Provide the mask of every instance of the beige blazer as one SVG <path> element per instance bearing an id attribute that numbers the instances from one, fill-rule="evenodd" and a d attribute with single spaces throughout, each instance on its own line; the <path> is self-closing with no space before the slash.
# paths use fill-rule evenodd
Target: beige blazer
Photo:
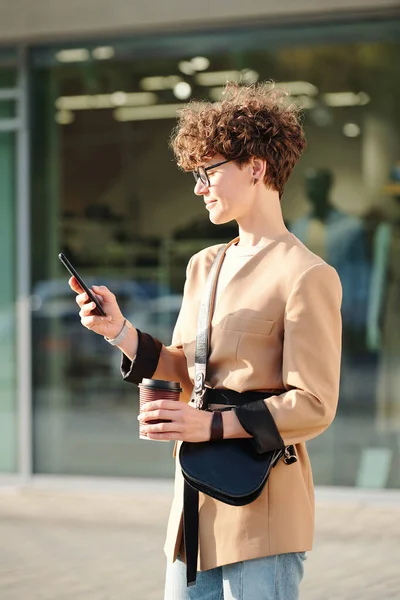
<path id="1" fill-rule="evenodd" d="M 281 553 L 311 550 L 313 540 L 314 514 L 313 480 L 305 443 L 325 430 L 334 418 L 338 399 L 341 345 L 341 284 L 336 271 L 311 252 L 294 236 L 288 233 L 262 249 L 240 269 L 222 292 L 215 307 L 212 320 L 211 351 L 208 366 L 208 384 L 216 388 L 226 387 L 237 391 L 285 389 L 284 393 L 265 400 L 285 443 L 295 445 L 299 461 L 289 466 L 282 461 L 274 468 L 260 497 L 249 505 L 241 507 L 228 506 L 200 493 L 199 528 L 199 570 L 206 570 L 225 564 Z M 213 246 L 198 253 L 189 262 L 182 306 L 173 337 L 173 345 L 163 348 L 154 378 L 180 381 L 184 390 L 183 399 L 189 402 L 193 384 L 196 329 L 200 301 L 212 261 L 220 246 Z M 182 533 L 183 480 L 177 459 L 176 464 L 175 491 L 168 526 L 165 549 L 168 559 L 174 562 L 181 547 Z"/>

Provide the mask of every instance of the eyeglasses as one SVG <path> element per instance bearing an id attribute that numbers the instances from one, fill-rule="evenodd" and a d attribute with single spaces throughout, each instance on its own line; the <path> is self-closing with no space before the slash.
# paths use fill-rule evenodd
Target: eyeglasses
<path id="1" fill-rule="evenodd" d="M 207 167 L 203 167 L 201 166 L 192 172 L 195 180 L 196 182 L 200 179 L 201 182 L 208 187 L 210 186 L 210 182 L 207 171 L 214 169 L 222 165 L 231 161 L 233 159 L 230 159 L 211 165 Z"/>

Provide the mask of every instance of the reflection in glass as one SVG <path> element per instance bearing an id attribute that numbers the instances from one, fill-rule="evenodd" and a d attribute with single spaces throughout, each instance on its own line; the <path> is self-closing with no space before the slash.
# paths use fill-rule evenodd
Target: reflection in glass
<path id="1" fill-rule="evenodd" d="M 10 132 L 0 132 L 0 271 L 1 275 L 0 298 L 0 472 L 8 473 L 17 471 L 17 409 L 16 386 L 16 352 L 15 341 L 16 331 L 15 308 L 15 216 L 14 212 L 15 202 L 15 134 Z M 7 110 L 3 110 L 0 101 L 0 124 L 3 116 L 7 116 Z"/>
<path id="2" fill-rule="evenodd" d="M 80 325 L 76 306 L 56 254 L 63 250 L 87 280 L 111 287 L 132 323 L 168 343 L 180 304 L 187 262 L 192 254 L 207 246 L 236 236 L 234 223 L 218 228 L 209 223 L 202 202 L 193 195 L 193 177 L 178 171 L 166 146 L 179 104 L 173 90 L 177 83 L 186 83 L 194 98 L 219 99 L 222 73 L 248 74 L 261 80 L 285 82 L 293 100 L 303 107 L 308 148 L 285 191 L 283 206 L 286 223 L 302 241 L 336 268 L 343 282 L 343 358 L 341 392 L 337 418 L 325 435 L 309 444 L 317 484 L 399 486 L 399 451 L 378 431 L 377 414 L 382 347 L 372 349 L 368 341 L 368 315 L 371 309 L 371 274 L 374 270 L 374 237 L 381 220 L 375 214 L 390 167 L 400 156 L 397 82 L 400 74 L 400 51 L 393 25 L 368 27 L 356 40 L 357 27 L 337 26 L 272 31 L 234 31 L 225 46 L 210 33 L 197 37 L 198 55 L 206 57 L 208 66 L 200 72 L 184 53 L 184 37 L 159 39 L 165 54 L 152 57 L 152 40 L 128 40 L 102 44 L 114 48 L 111 59 L 80 63 L 56 62 L 53 51 L 42 49 L 34 55 L 33 92 L 33 242 L 32 246 L 34 351 L 35 469 L 40 472 L 119 476 L 142 475 L 169 476 L 174 468 L 168 445 L 146 444 L 145 453 L 137 432 L 137 390 L 119 379 L 119 352 Z M 374 483 L 362 474 L 372 472 L 372 461 L 384 455 L 370 451 L 375 447 L 392 449 L 385 479 Z M 399 369 L 399 355 L 388 348 L 394 366 Z M 242 44 L 232 51 L 236 39 Z M 389 325 L 396 332 L 398 323 Z"/>

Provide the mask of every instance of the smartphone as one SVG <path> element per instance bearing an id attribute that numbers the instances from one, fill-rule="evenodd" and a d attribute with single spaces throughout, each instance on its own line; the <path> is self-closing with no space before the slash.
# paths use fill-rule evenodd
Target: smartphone
<path id="1" fill-rule="evenodd" d="M 73 276 L 75 277 L 80 286 L 84 292 L 86 292 L 91 301 L 95 302 L 96 308 L 91 313 L 101 316 L 106 316 L 106 314 L 92 291 L 88 287 L 76 270 L 64 254 L 60 253 L 58 256 L 59 259 L 69 272 Z"/>

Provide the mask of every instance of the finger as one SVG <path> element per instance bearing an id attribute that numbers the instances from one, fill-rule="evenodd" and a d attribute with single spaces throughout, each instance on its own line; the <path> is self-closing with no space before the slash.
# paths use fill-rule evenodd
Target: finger
<path id="1" fill-rule="evenodd" d="M 92 312 L 93 311 L 97 308 L 95 303 L 94 302 L 90 302 L 85 304 L 81 307 L 80 313 L 79 311 L 79 316 L 82 317 L 90 316 Z"/>
<path id="2" fill-rule="evenodd" d="M 140 430 L 146 433 L 170 433 L 172 432 L 179 433 L 179 429 L 176 423 L 168 422 L 162 422 L 164 423 L 150 424 L 142 425 Z"/>
<path id="3" fill-rule="evenodd" d="M 163 419 L 171 421 L 178 414 L 174 411 L 163 409 L 155 409 L 157 410 L 148 411 L 144 413 L 141 412 L 138 417 L 138 420 L 143 423 L 153 420 L 159 419 Z M 176 417 L 174 420 L 176 421 Z"/>
<path id="4" fill-rule="evenodd" d="M 92 289 L 95 293 L 95 294 L 99 295 L 102 300 L 106 302 L 114 302 L 116 299 L 115 295 L 105 286 L 100 286 L 94 285 L 93 284 Z"/>
<path id="5" fill-rule="evenodd" d="M 103 306 L 104 300 L 103 296 L 100 295 L 95 293 L 92 288 L 93 297 L 94 296 L 101 306 L 102 304 Z"/>
<path id="6" fill-rule="evenodd" d="M 89 298 L 85 291 L 84 293 L 78 294 L 75 298 L 77 304 L 81 307 L 90 300 L 89 299 Z"/>
<path id="7" fill-rule="evenodd" d="M 91 301 L 91 299 L 86 292 L 82 292 L 75 297 L 75 299 L 77 303 L 80 307 L 84 304 Z M 100 304 L 101 306 L 103 303 L 103 298 L 97 294 L 93 294 L 97 300 Z"/>
<path id="8" fill-rule="evenodd" d="M 158 399 L 159 400 L 150 401 L 143 404 L 141 408 L 141 412 L 146 412 L 159 409 L 175 410 L 181 410 L 182 406 L 181 402 L 176 400 Z"/>
<path id="9" fill-rule="evenodd" d="M 178 432 L 167 432 L 163 433 L 147 433 L 146 435 L 147 439 L 149 439 L 155 441 L 172 441 L 181 440 L 181 434 Z"/>
<path id="10" fill-rule="evenodd" d="M 83 291 L 77 280 L 73 275 L 69 280 L 68 282 L 72 290 L 78 294 L 81 294 Z"/>

